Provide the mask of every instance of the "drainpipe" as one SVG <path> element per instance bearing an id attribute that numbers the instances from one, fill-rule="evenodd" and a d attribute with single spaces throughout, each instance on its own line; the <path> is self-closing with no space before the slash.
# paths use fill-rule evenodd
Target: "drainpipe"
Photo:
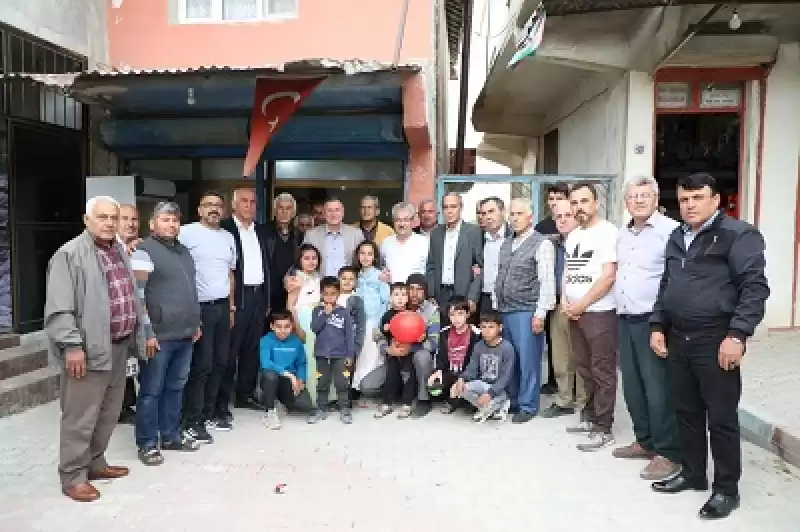
<path id="1" fill-rule="evenodd" d="M 465 141 L 467 112 L 469 71 L 471 44 L 472 26 L 473 0 L 464 0 L 462 25 L 463 31 L 461 57 L 459 104 L 458 112 L 457 133 L 455 157 L 455 171 L 460 174 L 465 173 Z"/>
<path id="2" fill-rule="evenodd" d="M 681 40 L 674 46 L 670 50 L 656 65 L 651 72 L 655 72 L 663 66 L 679 52 L 702 28 L 718 11 L 724 7 L 724 4 L 716 4 L 695 24 L 689 27 Z"/>

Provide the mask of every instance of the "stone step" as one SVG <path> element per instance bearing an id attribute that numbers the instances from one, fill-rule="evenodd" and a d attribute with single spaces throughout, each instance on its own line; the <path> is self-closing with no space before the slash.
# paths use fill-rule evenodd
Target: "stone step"
<path id="1" fill-rule="evenodd" d="M 57 369 L 49 367 L 39 369 L 9 378 L 0 380 L 0 418 L 52 401 L 58 397 L 60 373 Z"/>
<path id="2" fill-rule="evenodd" d="M 20 335 L 11 333 L 0 333 L 0 350 L 20 346 Z"/>
<path id="3" fill-rule="evenodd" d="M 48 355 L 47 350 L 36 346 L 19 346 L 0 350 L 0 380 L 18 376 L 19 375 L 46 367 L 48 363 Z"/>

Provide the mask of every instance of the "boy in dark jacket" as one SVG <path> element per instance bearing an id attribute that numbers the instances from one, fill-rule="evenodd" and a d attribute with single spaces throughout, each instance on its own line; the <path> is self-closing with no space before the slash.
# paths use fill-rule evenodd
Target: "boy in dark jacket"
<path id="1" fill-rule="evenodd" d="M 438 352 L 435 361 L 434 373 L 430 377 L 428 381 L 428 387 L 436 385 L 441 386 L 445 395 L 446 403 L 442 408 L 442 414 L 451 414 L 456 411 L 460 398 L 450 396 L 449 391 L 469 364 L 474 346 L 481 338 L 479 329 L 473 327 L 468 323 L 469 315 L 469 304 L 466 297 L 456 295 L 451 298 L 448 304 L 448 314 L 450 325 L 442 329 L 440 335 Z"/>
<path id="2" fill-rule="evenodd" d="M 340 283 L 337 277 L 324 277 L 320 283 L 322 303 L 313 309 L 310 327 L 316 336 L 314 350 L 317 372 L 317 405 L 308 416 L 308 423 L 313 424 L 326 418 L 327 404 L 332 379 L 337 393 L 341 421 L 346 424 L 352 423 L 352 414 L 349 402 L 349 379 L 356 353 L 355 348 L 355 332 L 351 315 L 346 309 L 337 303 L 340 292 Z"/>
<path id="3" fill-rule="evenodd" d="M 492 416 L 505 421 L 510 405 L 508 389 L 513 374 L 515 354 L 514 349 L 510 343 L 502 338 L 502 326 L 499 312 L 491 310 L 481 314 L 480 321 L 482 340 L 475 344 L 470 362 L 451 389 L 451 397 L 461 397 L 480 409 L 473 417 L 474 421 L 481 423 Z"/>

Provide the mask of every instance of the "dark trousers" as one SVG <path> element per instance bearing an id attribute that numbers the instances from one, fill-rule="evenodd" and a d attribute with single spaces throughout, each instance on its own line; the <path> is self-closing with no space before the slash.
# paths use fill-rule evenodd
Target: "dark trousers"
<path id="1" fill-rule="evenodd" d="M 576 371 L 583 381 L 587 397 L 587 402 L 583 412 L 584 418 L 596 425 L 601 430 L 610 431 L 612 427 L 617 389 L 617 337 L 618 329 L 616 311 L 602 311 L 600 312 L 587 312 L 580 316 L 578 320 L 570 320 L 570 338 L 575 359 Z"/>
<path id="2" fill-rule="evenodd" d="M 623 392 L 628 411 L 631 417 L 637 442 L 645 449 L 656 453 L 675 463 L 680 463 L 680 458 L 673 395 L 669 388 L 667 360 L 656 355 L 650 347 L 649 313 L 638 316 L 619 316 L 619 350 Z"/>
<path id="3" fill-rule="evenodd" d="M 135 407 L 137 399 L 136 393 L 135 382 L 135 377 L 126 377 L 125 387 L 122 408 L 124 410 L 131 409 Z"/>
<path id="4" fill-rule="evenodd" d="M 440 288 L 438 297 L 436 298 L 439 307 L 441 328 L 449 325 L 449 303 L 454 294 L 453 286 L 449 285 L 441 285 Z"/>
<path id="5" fill-rule="evenodd" d="M 345 358 L 330 358 L 316 357 L 316 367 L 318 375 L 317 382 L 317 404 L 319 409 L 326 409 L 328 406 L 328 399 L 330 391 L 331 382 L 333 382 L 337 395 L 338 405 L 340 409 L 344 409 L 349 408 L 349 389 L 350 381 L 349 377 L 350 371 L 345 365 Z"/>
<path id="6" fill-rule="evenodd" d="M 668 366 L 673 395 L 676 399 L 676 414 L 685 476 L 693 481 L 706 478 L 708 445 L 706 435 L 708 431 L 714 468 L 713 490 L 730 496 L 738 494 L 738 482 L 741 476 L 741 448 L 738 406 L 741 395 L 741 376 L 739 368 L 729 371 L 721 369 L 718 362 L 718 350 L 720 344 L 727 334 L 727 330 L 671 333 L 668 339 Z"/>
<path id="7" fill-rule="evenodd" d="M 183 408 L 184 420 L 188 426 L 198 424 L 212 417 L 221 381 L 227 369 L 230 347 L 230 301 L 227 298 L 201 304 L 202 322 L 202 335 L 194 345 L 189 377 L 184 390 L 184 404 Z"/>
<path id="8" fill-rule="evenodd" d="M 230 401 L 234 394 L 236 402 L 244 402 L 252 398 L 256 385 L 259 369 L 259 342 L 263 334 L 266 318 L 266 304 L 264 300 L 261 287 L 244 286 L 244 300 L 235 313 L 233 327 L 231 331 L 232 342 L 226 372 L 221 383 L 217 397 L 215 410 L 217 415 L 222 415 L 228 412 Z"/>
<path id="9" fill-rule="evenodd" d="M 557 387 L 552 353 L 553 353 L 551 334 L 551 328 L 552 318 L 554 311 L 549 311 L 547 314 L 544 327 L 545 331 L 545 340 L 548 354 L 547 359 L 548 373 L 546 378 L 541 380 L 547 385 Z"/>
<path id="10" fill-rule="evenodd" d="M 417 380 L 412 355 L 402 357 L 390 356 L 386 356 L 386 379 L 382 391 L 382 403 L 390 405 L 396 400 L 399 394 L 401 404 L 406 405 L 411 405 L 416 395 Z"/>
<path id="11" fill-rule="evenodd" d="M 459 375 L 445 368 L 442 372 L 442 383 L 443 389 L 442 396 L 446 402 L 448 402 L 451 406 L 456 407 L 464 404 L 464 400 L 458 397 L 454 398 L 449 394 L 452 387 L 458 379 Z"/>
<path id="12" fill-rule="evenodd" d="M 305 388 L 297 395 L 295 395 L 289 378 L 279 375 L 273 371 L 262 371 L 260 374 L 260 380 L 266 411 L 274 409 L 276 398 L 284 405 L 288 411 L 295 412 L 309 412 L 312 408 L 312 402 L 308 392 Z"/>

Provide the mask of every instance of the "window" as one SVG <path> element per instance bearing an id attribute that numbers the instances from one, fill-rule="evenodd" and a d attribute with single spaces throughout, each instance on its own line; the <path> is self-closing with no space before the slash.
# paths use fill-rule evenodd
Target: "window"
<path id="1" fill-rule="evenodd" d="M 296 17 L 298 10 L 298 0 L 181 0 L 180 22 L 185 23 L 219 22 L 232 21 L 254 21 Z"/>

